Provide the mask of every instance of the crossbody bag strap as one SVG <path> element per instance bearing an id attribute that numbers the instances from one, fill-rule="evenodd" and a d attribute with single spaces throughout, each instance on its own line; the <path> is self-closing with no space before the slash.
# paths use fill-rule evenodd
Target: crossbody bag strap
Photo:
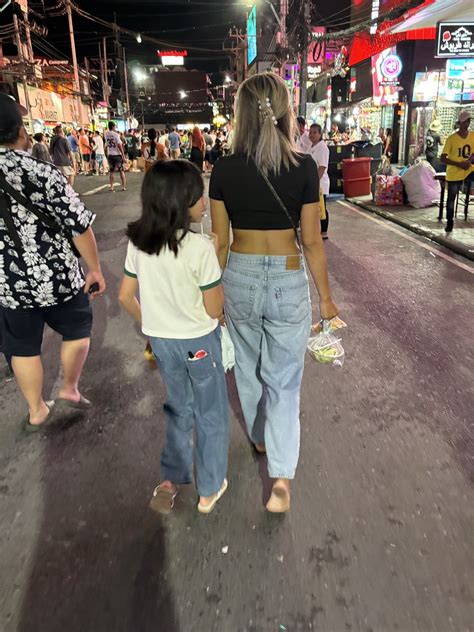
<path id="1" fill-rule="evenodd" d="M 2 189 L 19 204 L 25 207 L 39 219 L 42 223 L 51 228 L 54 228 L 60 232 L 62 232 L 59 224 L 55 219 L 50 217 L 42 211 L 36 207 L 36 205 L 16 190 L 6 179 L 1 173 L 0 175 L 0 189 Z"/>
<path id="2" fill-rule="evenodd" d="M 0 194 L 0 216 L 4 221 L 7 231 L 9 235 L 13 241 L 18 252 L 21 252 L 23 249 L 23 245 L 16 226 L 14 222 L 11 214 L 9 210 L 9 203 L 8 198 L 6 193 L 2 192 Z"/>
<path id="3" fill-rule="evenodd" d="M 286 206 L 281 198 L 271 183 L 267 175 L 261 170 L 257 168 L 260 174 L 266 183 L 269 189 L 290 222 L 295 234 L 295 236 L 300 252 L 303 253 L 303 248 L 299 236 L 297 228 L 293 219 Z"/>

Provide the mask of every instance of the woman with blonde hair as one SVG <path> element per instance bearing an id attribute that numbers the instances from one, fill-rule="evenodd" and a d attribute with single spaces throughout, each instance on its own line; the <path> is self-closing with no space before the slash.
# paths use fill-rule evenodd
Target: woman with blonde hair
<path id="1" fill-rule="evenodd" d="M 273 480 L 272 494 L 266 506 L 270 512 L 284 512 L 290 509 L 290 480 L 294 478 L 299 455 L 300 435 L 299 408 L 304 359 L 312 322 L 309 288 L 304 259 L 318 290 L 321 316 L 328 320 L 339 313 L 330 293 L 325 254 L 320 231 L 319 183 L 312 156 L 298 154 L 295 146 L 294 116 L 290 108 L 288 92 L 284 81 L 274 73 L 256 75 L 243 82 L 237 94 L 233 153 L 218 160 L 213 170 L 210 185 L 212 228 L 218 239 L 220 265 L 224 270 L 225 316 L 236 350 L 235 374 L 239 396 L 249 436 L 257 452 L 267 454 L 269 475 Z M 301 250 L 299 246 L 298 225 L 301 229 Z M 230 228 L 234 239 L 230 245 Z"/>

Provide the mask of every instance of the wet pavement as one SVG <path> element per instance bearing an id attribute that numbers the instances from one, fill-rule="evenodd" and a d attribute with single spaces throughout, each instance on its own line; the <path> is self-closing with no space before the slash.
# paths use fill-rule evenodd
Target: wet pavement
<path id="1" fill-rule="evenodd" d="M 108 295 L 94 304 L 95 326 L 92 348 L 83 379 L 83 392 L 96 403 L 91 414 L 60 419 L 56 427 L 41 436 L 24 437 L 19 427 L 25 408 L 13 382 L 2 377 L 0 440 L 0 631 L 7 632 L 311 632 L 466 632 L 474 629 L 473 483 L 473 277 L 471 265 L 397 227 L 336 202 L 331 204 L 330 239 L 327 246 L 334 296 L 349 327 L 344 333 L 346 360 L 343 369 L 319 365 L 307 356 L 301 401 L 302 423 L 301 461 L 293 489 L 291 514 L 284 516 L 267 515 L 263 507 L 269 488 L 264 457 L 256 458 L 245 439 L 232 375 L 228 380 L 232 412 L 232 427 L 228 492 L 211 516 L 198 516 L 193 488 L 183 489 L 173 515 L 161 518 L 146 508 L 159 474 L 159 454 L 163 443 L 162 382 L 142 357 L 144 342 L 136 326 L 120 308 L 116 299 L 125 253 L 124 225 L 137 214 L 140 175 L 133 175 L 127 193 L 99 191 L 84 198 L 98 216 L 95 227 L 108 284 Z M 45 338 L 46 396 L 59 385 L 57 338 L 49 331 Z M 77 184 L 82 192 L 102 186 L 104 179 L 82 177 Z"/>

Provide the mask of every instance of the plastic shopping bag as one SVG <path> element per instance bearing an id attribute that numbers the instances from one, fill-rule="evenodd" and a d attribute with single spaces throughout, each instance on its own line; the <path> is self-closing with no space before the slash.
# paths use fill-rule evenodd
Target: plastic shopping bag
<path id="1" fill-rule="evenodd" d="M 229 371 L 234 367 L 235 363 L 235 350 L 229 333 L 227 327 L 221 325 L 221 334 L 222 356 L 222 360 L 225 372 Z"/>
<path id="2" fill-rule="evenodd" d="M 308 351 L 313 358 L 318 362 L 324 364 L 331 364 L 335 366 L 343 366 L 344 363 L 345 353 L 340 340 L 342 339 L 331 333 L 331 321 L 323 320 L 323 330 L 314 337 L 310 338 L 308 345 Z"/>

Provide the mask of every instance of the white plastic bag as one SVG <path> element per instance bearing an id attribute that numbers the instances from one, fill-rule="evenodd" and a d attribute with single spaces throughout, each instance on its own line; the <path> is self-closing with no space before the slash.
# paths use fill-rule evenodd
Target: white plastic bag
<path id="1" fill-rule="evenodd" d="M 225 372 L 229 371 L 234 367 L 235 363 L 235 350 L 229 333 L 227 327 L 221 325 L 221 334 L 222 356 L 222 360 Z"/>
<path id="2" fill-rule="evenodd" d="M 415 208 L 422 208 L 432 206 L 434 202 L 438 202 L 441 190 L 439 181 L 434 178 L 436 172 L 432 166 L 425 160 L 419 160 L 412 166 L 401 176 L 407 195 L 409 204 Z"/>
<path id="3" fill-rule="evenodd" d="M 323 323 L 323 330 L 314 337 L 310 338 L 307 349 L 311 356 L 318 362 L 324 364 L 331 364 L 335 366 L 343 366 L 344 363 L 345 353 L 341 343 L 341 339 L 331 333 L 331 321 L 324 320 Z"/>

